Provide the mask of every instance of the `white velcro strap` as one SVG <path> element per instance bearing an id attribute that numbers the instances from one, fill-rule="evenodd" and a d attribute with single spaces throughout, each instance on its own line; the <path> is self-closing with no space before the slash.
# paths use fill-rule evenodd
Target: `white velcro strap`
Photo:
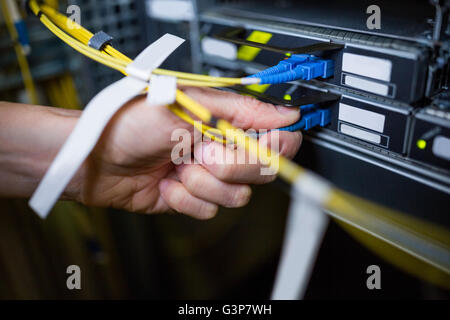
<path id="1" fill-rule="evenodd" d="M 320 246 L 328 225 L 328 218 L 321 207 L 328 198 L 331 188 L 330 184 L 318 175 L 307 171 L 306 173 L 299 176 L 292 189 L 291 203 L 286 228 L 282 253 L 271 298 L 275 300 L 300 299 L 304 297 Z"/>
<path id="2" fill-rule="evenodd" d="M 45 218 L 72 178 L 93 149 L 110 119 L 125 103 L 140 93 L 147 87 L 151 72 L 161 64 L 184 40 L 171 34 L 167 34 L 147 47 L 127 68 L 127 72 L 131 77 L 123 78 L 104 89 L 91 100 L 83 112 L 76 126 L 58 153 L 30 200 L 29 204 L 41 217 Z M 172 90 L 173 84 L 170 84 L 170 90 Z M 167 93 L 165 99 L 170 99 Z"/>
<path id="3" fill-rule="evenodd" d="M 76 126 L 58 153 L 30 200 L 29 205 L 43 218 L 45 218 L 72 178 L 89 154 L 95 146 L 103 131 L 109 121 L 112 117 L 124 104 L 137 95 L 147 86 L 147 83 L 130 77 L 126 77 L 114 83 L 103 90 L 92 99 L 86 107 L 78 121 Z"/>
<path id="4" fill-rule="evenodd" d="M 148 95 L 147 96 L 147 102 L 150 106 L 165 105 L 174 103 L 176 97 L 177 81 L 176 77 L 155 75 L 152 75 L 151 77 Z"/>
<path id="5" fill-rule="evenodd" d="M 142 80 L 145 81 L 149 81 L 150 76 L 154 69 L 158 68 L 176 48 L 182 44 L 185 40 L 179 37 L 175 36 L 171 34 L 166 34 L 160 38 L 149 46 L 136 57 L 133 62 L 128 65 L 126 69 L 127 74 Z"/>
<path id="6" fill-rule="evenodd" d="M 285 230 L 285 234 L 282 252 L 271 299 L 276 300 L 282 300 L 303 299 L 305 293 L 312 273 L 317 255 L 328 224 L 328 217 L 322 211 L 320 205 L 310 200 L 305 194 L 297 192 L 293 190 L 287 223 Z"/>
<path id="7" fill-rule="evenodd" d="M 308 171 L 303 174 L 299 176 L 297 180 L 292 187 L 294 187 L 293 192 L 297 192 L 305 196 L 311 201 L 320 205 L 324 204 L 330 195 L 331 187 L 330 183 L 318 175 Z"/>

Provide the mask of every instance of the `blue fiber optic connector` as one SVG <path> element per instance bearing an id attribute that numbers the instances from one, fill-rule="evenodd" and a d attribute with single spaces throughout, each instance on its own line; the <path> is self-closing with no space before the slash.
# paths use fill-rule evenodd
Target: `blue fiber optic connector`
<path id="1" fill-rule="evenodd" d="M 297 122 L 289 126 L 278 128 L 278 130 L 285 131 L 289 131 L 308 130 L 314 127 L 318 126 L 323 127 L 327 125 L 331 122 L 331 112 L 329 108 L 325 109 L 315 109 L 312 111 L 302 115 L 301 119 Z M 303 106 L 302 105 L 301 110 Z M 311 105 L 306 105 L 309 106 Z"/>
<path id="2" fill-rule="evenodd" d="M 26 53 L 28 53 L 30 49 L 30 43 L 28 34 L 26 26 L 24 21 L 22 20 L 15 22 L 14 25 L 16 29 L 18 36 L 18 40 L 21 45 Z"/>
<path id="3" fill-rule="evenodd" d="M 330 60 L 320 59 L 311 55 L 294 55 L 287 59 L 280 62 L 275 66 L 250 76 L 252 78 L 260 78 L 261 80 L 260 84 L 277 84 L 297 80 L 309 80 L 320 77 L 325 78 L 332 76 L 334 73 L 334 61 Z"/>
<path id="4" fill-rule="evenodd" d="M 298 55 L 293 55 L 287 59 L 280 61 L 276 66 L 270 67 L 262 71 L 248 77 L 256 78 L 260 78 L 269 76 L 289 71 L 296 67 L 301 63 L 308 62 L 311 57 L 311 55 L 305 54 L 296 54 Z"/>

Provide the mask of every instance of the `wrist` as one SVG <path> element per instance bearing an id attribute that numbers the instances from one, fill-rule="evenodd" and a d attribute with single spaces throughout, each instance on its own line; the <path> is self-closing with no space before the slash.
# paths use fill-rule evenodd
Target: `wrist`
<path id="1" fill-rule="evenodd" d="M 81 112 L 77 110 L 68 110 L 45 107 L 6 103 L 0 103 L 0 187 L 0 195 L 8 197 L 30 197 L 34 191 L 61 147 L 76 124 Z M 78 191 L 77 182 L 84 171 L 81 169 L 74 181 L 70 183 L 64 197 L 74 199 Z"/>

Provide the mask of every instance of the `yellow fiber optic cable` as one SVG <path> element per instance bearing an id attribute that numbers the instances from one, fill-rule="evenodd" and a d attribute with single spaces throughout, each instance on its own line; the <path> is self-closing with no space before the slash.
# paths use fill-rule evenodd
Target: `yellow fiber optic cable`
<path id="1" fill-rule="evenodd" d="M 78 99 L 76 93 L 74 92 L 75 90 L 71 81 L 71 78 L 69 74 L 65 74 L 55 80 L 57 86 L 61 92 L 62 93 L 62 97 L 65 101 L 64 107 L 71 109 L 79 109 Z"/>
<path id="2" fill-rule="evenodd" d="M 40 14 L 39 18 L 42 23 L 53 33 L 62 40 L 74 49 L 79 52 L 98 62 L 125 73 L 125 70 L 127 63 L 117 58 L 113 57 L 101 52 L 81 43 L 65 33 L 60 29 L 44 14 Z M 32 11 L 35 15 L 39 15 L 40 9 L 36 2 L 32 0 L 28 3 L 30 3 L 30 7 Z"/>
<path id="3" fill-rule="evenodd" d="M 217 129 L 206 125 L 201 125 L 200 122 L 196 121 L 182 110 L 179 106 L 175 105 L 170 105 L 169 104 L 168 109 L 177 116 L 184 121 L 190 124 L 204 135 L 208 137 L 212 140 L 223 144 L 227 143 L 227 141 L 223 140 L 223 138 L 220 130 Z"/>
<path id="4" fill-rule="evenodd" d="M 13 24 L 5 1 L 1 1 L 1 7 L 5 20 L 6 25 L 12 41 L 21 73 L 24 84 L 25 89 L 27 93 L 29 99 L 32 104 L 37 104 L 39 103 L 36 89 L 31 73 L 29 66 L 28 61 L 23 51 L 22 46 L 18 42 L 18 37 L 17 32 Z"/>
<path id="5" fill-rule="evenodd" d="M 59 6 L 59 0 L 44 0 L 44 3 L 48 6 L 52 8 L 57 9 Z"/>
<path id="6" fill-rule="evenodd" d="M 49 29 L 55 34 L 78 51 L 85 54 L 84 49 L 91 49 L 89 54 L 94 54 L 98 57 L 94 60 L 106 64 L 100 59 L 104 57 L 113 57 L 117 59 L 121 62 L 121 66 L 107 65 L 122 72 L 122 73 L 126 74 L 125 68 L 127 64 L 133 61 L 109 45 L 104 51 L 112 54 L 110 56 L 100 52 L 87 46 L 92 33 L 83 28 L 69 28 L 67 22 L 67 17 L 55 12 L 56 11 L 46 5 L 42 6 L 42 11 L 45 15 L 50 14 L 54 19 L 55 25 L 63 27 L 67 31 L 69 31 L 81 42 L 77 44 L 67 35 L 65 36 L 54 28 L 52 27 Z M 210 82 L 205 82 L 212 77 L 202 76 L 199 79 L 178 79 L 177 83 L 181 85 L 191 86 L 212 87 L 223 87 L 232 85 L 237 81 L 231 81 L 219 82 L 226 78 L 213 77 L 218 81 Z M 164 69 L 162 74 L 175 76 L 176 75 Z M 45 19 L 46 26 L 51 24 Z"/>
<path id="7" fill-rule="evenodd" d="M 56 25 L 79 41 L 87 45 L 93 34 L 80 25 L 73 22 L 72 23 L 75 27 L 70 28 L 67 22 L 68 18 L 51 8 L 45 5 L 41 5 L 41 11 L 51 19 Z M 221 83 L 231 85 L 242 83 L 242 78 L 237 78 L 215 77 L 205 75 L 201 75 L 175 71 L 160 69 L 155 69 L 152 73 L 163 75 L 173 76 L 179 78 L 202 81 L 212 81 L 216 83 Z M 132 60 L 121 53 L 108 44 L 104 50 L 107 53 L 126 62 L 130 63 Z"/>
<path id="8" fill-rule="evenodd" d="M 80 109 L 80 104 L 78 96 L 75 85 L 72 76 L 68 73 L 63 76 L 62 80 L 66 89 L 69 99 L 71 102 L 71 107 L 74 109 Z"/>

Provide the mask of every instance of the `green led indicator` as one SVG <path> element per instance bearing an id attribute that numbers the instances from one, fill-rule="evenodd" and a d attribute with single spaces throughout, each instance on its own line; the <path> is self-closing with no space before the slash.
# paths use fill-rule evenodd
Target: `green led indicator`
<path id="1" fill-rule="evenodd" d="M 421 139 L 417 141 L 417 146 L 419 149 L 423 149 L 422 150 L 426 148 L 427 142 L 425 140 Z"/>
<path id="2" fill-rule="evenodd" d="M 283 98 L 285 100 L 291 100 L 292 99 L 291 95 L 287 94 L 285 94 Z"/>

